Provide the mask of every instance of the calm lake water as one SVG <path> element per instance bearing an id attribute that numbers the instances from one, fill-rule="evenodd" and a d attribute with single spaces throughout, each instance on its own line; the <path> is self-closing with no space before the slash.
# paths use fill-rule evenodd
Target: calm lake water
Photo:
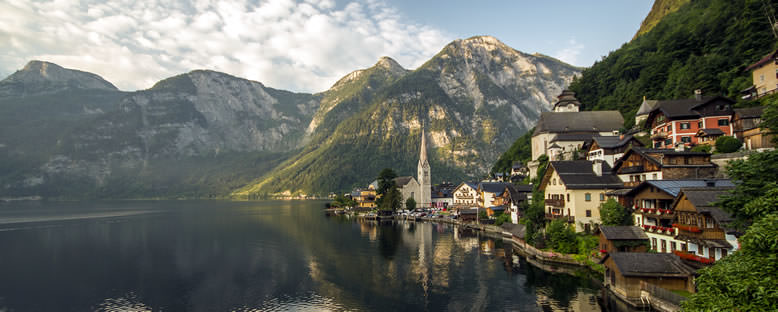
<path id="1" fill-rule="evenodd" d="M 126 201 L 122 202 L 58 203 L 34 202 L 0 204 L 0 311 L 310 311 L 333 310 L 400 311 L 440 310 L 602 311 L 599 305 L 600 287 L 588 278 L 542 271 L 511 253 L 509 244 L 482 234 L 461 232 L 450 225 L 423 223 L 362 223 L 340 217 L 324 217 L 322 202 L 281 201 L 255 202 L 200 201 Z"/>

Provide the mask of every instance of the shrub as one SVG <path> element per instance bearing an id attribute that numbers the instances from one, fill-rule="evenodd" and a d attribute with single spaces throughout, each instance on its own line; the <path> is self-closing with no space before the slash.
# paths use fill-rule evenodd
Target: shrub
<path id="1" fill-rule="evenodd" d="M 716 152 L 721 153 L 730 153 L 735 152 L 741 148 L 742 142 L 735 138 L 730 136 L 722 136 L 715 141 Z"/>

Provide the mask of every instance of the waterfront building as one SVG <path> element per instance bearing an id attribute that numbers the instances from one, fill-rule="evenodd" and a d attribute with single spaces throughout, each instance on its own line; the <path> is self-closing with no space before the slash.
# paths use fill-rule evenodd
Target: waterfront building
<path id="1" fill-rule="evenodd" d="M 635 305 L 641 305 L 641 290 L 648 284 L 669 290 L 680 290 L 695 293 L 694 278 L 695 270 L 684 263 L 677 255 L 665 253 L 623 252 L 606 253 L 604 258 L 599 262 L 606 267 L 603 285 L 619 298 Z"/>
<path id="2" fill-rule="evenodd" d="M 453 206 L 453 194 L 455 187 L 452 183 L 445 182 L 433 186 L 431 193 L 432 207 L 439 209 L 446 209 L 449 207 Z"/>
<path id="3" fill-rule="evenodd" d="M 474 182 L 462 182 L 454 189 L 453 196 L 454 206 L 461 206 L 472 207 L 477 205 L 476 201 L 477 197 L 478 183 Z"/>
<path id="4" fill-rule="evenodd" d="M 678 239 L 685 242 L 681 249 L 673 252 L 684 258 L 705 264 L 709 264 L 730 254 L 738 249 L 737 237 L 741 234 L 730 225 L 734 220 L 732 216 L 715 205 L 725 195 L 734 187 L 706 187 L 704 188 L 682 188 L 671 206 L 676 213 L 673 226 L 677 229 Z"/>
<path id="5" fill-rule="evenodd" d="M 599 244 L 601 253 L 626 252 L 645 252 L 648 250 L 649 240 L 648 236 L 644 233 L 642 229 L 636 226 L 600 226 L 600 233 Z"/>
<path id="6" fill-rule="evenodd" d="M 701 138 L 697 136 L 699 130 L 715 131 L 711 129 L 719 129 L 725 136 L 731 136 L 734 132 L 731 122 L 733 111 L 732 106 L 736 103 L 731 99 L 722 96 L 708 97 L 703 97 L 700 90 L 696 90 L 694 98 L 688 99 L 657 101 L 653 109 L 647 116 L 644 128 L 649 129 L 654 148 L 673 148 L 677 146 L 692 146 L 699 143 Z"/>
<path id="7" fill-rule="evenodd" d="M 420 187 L 419 184 L 415 178 L 411 176 L 402 176 L 394 179 L 396 186 L 402 195 L 402 203 L 404 207 L 405 201 L 409 198 L 414 198 L 417 204 L 417 207 L 421 207 L 418 201 L 418 196 Z"/>
<path id="8" fill-rule="evenodd" d="M 551 161 L 538 187 L 545 195 L 545 210 L 546 218 L 551 220 L 561 218 L 574 225 L 577 232 L 593 230 L 593 226 L 600 223 L 599 206 L 605 201 L 607 192 L 623 188 L 623 184 L 616 175 L 612 174 L 610 166 L 602 160 L 589 161 L 585 160 L 578 160 L 574 161 Z"/>
<path id="9" fill-rule="evenodd" d="M 503 192 L 498 198 L 500 204 L 506 207 L 505 212 L 506 213 L 510 214 L 512 223 L 517 224 L 523 213 L 522 208 L 526 205 L 529 196 L 532 192 L 532 185 L 518 185 L 508 184 Z"/>
<path id="10" fill-rule="evenodd" d="M 506 186 L 511 184 L 506 182 L 482 182 L 478 184 L 477 193 L 477 205 L 482 208 L 486 208 L 494 206 L 499 206 L 503 204 L 500 197 L 506 189 Z"/>
<path id="11" fill-rule="evenodd" d="M 632 187 L 639 185 L 643 181 L 653 180 L 674 179 L 702 179 L 714 177 L 718 166 L 711 162 L 710 153 L 700 152 L 677 151 L 672 149 L 658 149 L 634 147 L 626 151 L 622 157 L 615 163 L 613 169 L 625 186 Z"/>

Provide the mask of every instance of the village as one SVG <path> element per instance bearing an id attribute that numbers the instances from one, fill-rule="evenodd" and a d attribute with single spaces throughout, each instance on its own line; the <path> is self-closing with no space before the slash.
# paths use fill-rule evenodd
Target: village
<path id="1" fill-rule="evenodd" d="M 583 111 L 574 91 L 564 90 L 558 97 L 551 111 L 542 113 L 531 136 L 531 162 L 514 162 L 509 172 L 498 172 L 483 180 L 432 185 L 425 138 L 422 132 L 417 176 L 396 176 L 392 171 L 388 177 L 399 195 L 392 209 L 379 209 L 380 198 L 386 194 L 387 176 L 344 195 L 333 195 L 332 211 L 348 211 L 359 218 L 421 220 L 447 222 L 498 233 L 543 262 L 597 266 L 603 275 L 602 283 L 611 294 L 633 307 L 650 307 L 663 311 L 677 311 L 685 297 L 696 292 L 695 279 L 700 269 L 711 266 L 740 248 L 739 237 L 745 233 L 732 225 L 736 218 L 719 206 L 720 201 L 736 187 L 736 183 L 727 177 L 726 170 L 729 161 L 747 158 L 751 153 L 774 150 L 775 136 L 760 125 L 764 106 L 735 108 L 737 101 L 718 95 L 706 95 L 699 89 L 687 99 L 657 100 L 644 98 L 635 116 L 635 128 L 624 131 L 624 116 L 618 111 Z M 742 91 L 742 100 L 755 100 L 778 91 L 778 54 L 774 52 L 748 67 L 753 76 L 753 87 Z M 573 252 L 553 240 L 537 241 L 535 231 L 548 232 L 555 226 L 594 243 L 593 249 Z M 542 206 L 542 215 L 528 211 L 533 204 Z M 625 215 L 614 220 L 613 214 L 621 208 Z M 586 255 L 583 262 L 572 254 Z"/>

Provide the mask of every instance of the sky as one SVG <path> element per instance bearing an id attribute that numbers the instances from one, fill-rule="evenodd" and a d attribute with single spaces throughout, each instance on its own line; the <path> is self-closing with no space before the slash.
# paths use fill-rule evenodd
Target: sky
<path id="1" fill-rule="evenodd" d="M 403 0 L 150 0 L 146 1 L 126 0 L 1 0 L 0 8 L 0 77 L 5 77 L 22 68 L 30 60 L 49 61 L 65 67 L 96 73 L 123 90 L 130 91 L 149 88 L 159 80 L 198 69 L 210 69 L 261 82 L 266 86 L 298 92 L 319 92 L 327 89 L 340 78 L 353 70 L 370 67 L 382 56 L 392 57 L 405 68 L 414 69 L 432 57 L 451 41 L 478 35 L 489 35 L 522 52 L 545 54 L 577 66 L 587 67 L 631 39 L 651 7 L 652 0 L 544 1 L 512 0 L 457 0 L 435 1 Z"/>

